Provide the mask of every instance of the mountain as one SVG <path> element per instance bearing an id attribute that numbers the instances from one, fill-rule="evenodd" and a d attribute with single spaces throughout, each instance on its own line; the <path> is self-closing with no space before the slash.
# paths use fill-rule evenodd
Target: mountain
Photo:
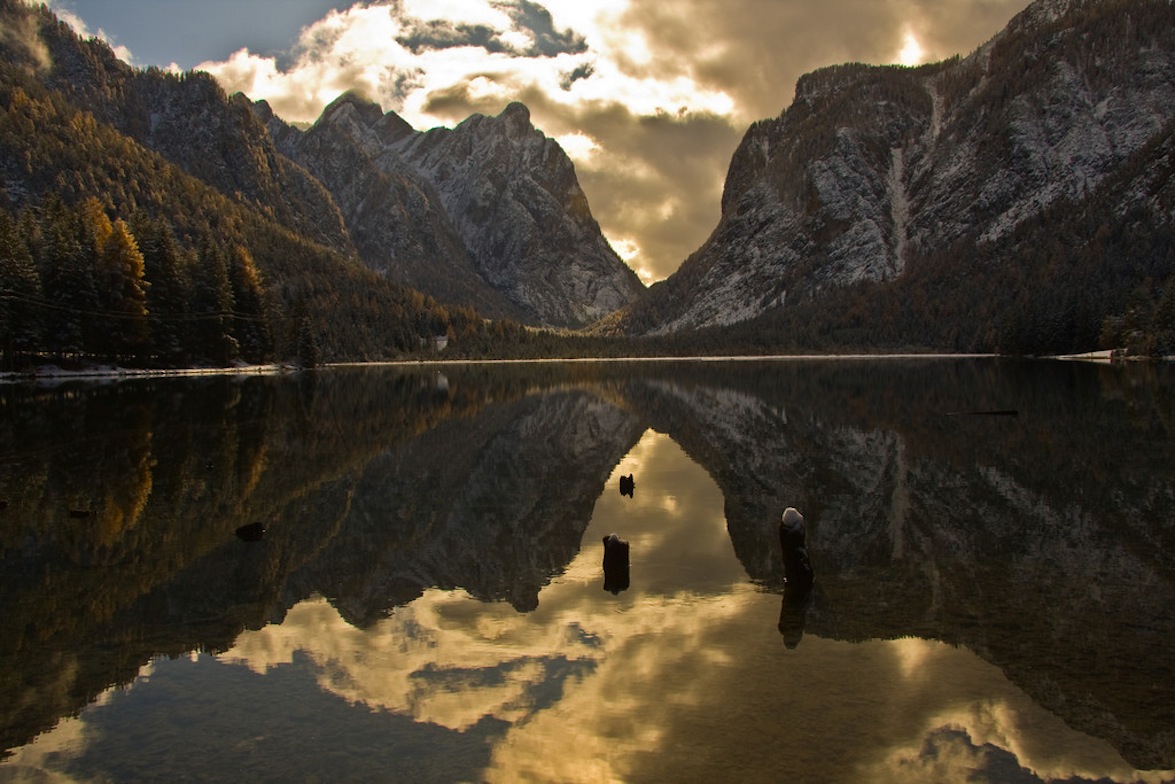
<path id="1" fill-rule="evenodd" d="M 303 131 L 283 123 L 266 107 L 238 94 L 229 97 L 210 75 L 194 72 L 180 75 L 125 65 L 102 41 L 82 39 L 47 8 L 0 0 L 0 69 L 12 123 L 3 129 L 0 202 L 15 212 L 55 194 L 71 204 L 93 196 L 123 218 L 145 211 L 166 219 L 180 235 L 194 241 L 208 231 L 234 243 L 239 225 L 260 221 L 334 254 L 340 280 L 356 277 L 357 260 L 388 282 L 412 287 L 447 304 L 473 308 L 483 316 L 545 326 L 580 327 L 632 302 L 645 288 L 605 241 L 576 179 L 572 163 L 555 142 L 532 127 L 526 107 L 513 105 L 496 118 L 474 116 L 457 128 L 417 133 L 398 117 L 348 93 L 331 105 L 312 128 Z M 288 259 L 262 270 L 295 308 L 305 297 L 285 277 Z M 197 217 L 177 202 L 206 199 L 208 189 L 219 195 L 220 206 Z M 409 329 L 423 335 L 447 332 L 435 317 L 421 317 Z M 316 286 L 311 298 L 355 303 L 366 298 L 339 291 L 333 296 Z M 374 316 L 367 311 L 331 316 L 333 323 L 368 324 Z M 31 118 L 20 94 L 53 109 L 51 117 Z M 350 357 L 374 356 L 371 345 L 347 349 Z M 161 197 L 159 182 L 166 179 L 181 192 Z M 32 153 L 57 143 L 62 149 L 41 156 Z M 258 242 L 248 244 L 255 256 L 265 255 Z M 404 311 L 390 303 L 387 313 Z"/>
<path id="2" fill-rule="evenodd" d="M 285 226 L 295 226 L 308 239 L 345 254 L 354 252 L 339 212 L 326 189 L 301 168 L 277 152 L 263 124 L 256 119 L 248 102 L 239 97 L 229 98 L 210 75 L 196 71 L 179 78 L 158 69 L 134 69 L 117 59 L 109 47 L 97 40 L 83 40 L 47 10 L 31 8 L 14 0 L 0 2 L 0 19 L 13 34 L 0 38 L 0 52 L 9 65 L 26 70 L 37 82 L 95 120 L 159 155 L 224 194 L 264 212 Z"/>
<path id="3" fill-rule="evenodd" d="M 474 115 L 453 129 L 413 130 L 402 118 L 351 92 L 329 105 L 314 126 L 303 132 L 283 122 L 264 106 L 258 108 L 283 152 L 319 177 L 340 205 L 362 258 L 369 266 L 441 299 L 473 306 L 490 315 L 504 315 L 530 322 L 565 327 L 583 326 L 633 302 L 645 289 L 633 271 L 622 262 L 602 234 L 575 175 L 573 164 L 558 144 L 533 127 L 527 107 L 513 102 L 497 117 Z"/>
<path id="4" fill-rule="evenodd" d="M 404 163 L 388 145 L 399 136 L 415 132 L 397 116 L 352 93 L 345 93 L 325 109 L 317 123 L 304 132 L 276 117 L 266 102 L 255 103 L 255 110 L 284 154 L 304 162 L 328 189 L 345 216 L 360 257 L 377 272 L 449 301 L 464 302 L 489 317 L 523 318 L 523 312 L 482 280 L 473 266 L 470 255 L 434 187 Z"/>
<path id="5" fill-rule="evenodd" d="M 1050 263 L 1042 248 L 1061 241 L 1073 249 L 1087 244 L 1090 208 L 1100 210 L 1092 226 L 1123 227 L 1142 219 L 1170 234 L 1171 209 L 1146 189 L 1147 172 L 1175 117 L 1175 8 L 1163 0 L 1038 0 L 971 56 L 915 68 L 847 64 L 817 71 L 800 78 L 793 103 L 780 116 L 753 124 L 732 158 L 723 192 L 721 221 L 705 244 L 672 276 L 623 316 L 622 327 L 630 333 L 661 333 L 761 319 L 775 326 L 796 326 L 780 313 L 807 307 L 807 316 L 818 314 L 823 304 L 845 308 L 849 303 L 835 294 L 854 287 L 884 299 L 888 290 L 931 298 L 943 306 L 937 317 L 927 310 L 924 322 L 975 315 L 967 287 L 993 297 L 1000 307 L 988 317 L 999 322 L 1021 304 L 997 289 Z M 1131 286 L 1149 274 L 1170 275 L 1169 263 L 1152 270 L 1136 257 L 1109 288 L 1100 292 L 1105 307 L 1120 306 Z M 916 291 L 896 285 L 934 266 L 933 281 Z M 1071 272 L 1051 274 L 1041 285 L 1072 288 Z M 922 324 L 941 348 L 947 330 Z M 890 294 L 889 306 L 901 311 L 909 306 Z M 845 319 L 829 328 L 851 326 Z"/>

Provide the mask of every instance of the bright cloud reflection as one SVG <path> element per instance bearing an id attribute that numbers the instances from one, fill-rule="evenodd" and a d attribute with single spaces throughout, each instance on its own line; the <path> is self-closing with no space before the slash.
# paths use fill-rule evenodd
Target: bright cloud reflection
<path id="1" fill-rule="evenodd" d="M 615 469 L 595 507 L 579 556 L 541 593 L 538 609 L 521 615 L 505 603 L 484 604 L 462 593 L 433 590 L 364 630 L 353 627 L 324 598 L 313 597 L 291 608 L 282 622 L 240 635 L 233 647 L 219 656 L 221 673 L 240 666 L 261 674 L 308 666 L 322 692 L 349 703 L 463 734 L 491 719 L 500 724 L 482 780 L 579 782 L 695 780 L 779 780 L 868 781 L 955 780 L 1012 763 L 1041 778 L 1160 782 L 1170 775 L 1133 771 L 1108 744 L 1075 731 L 1036 704 L 993 666 L 964 648 L 918 639 L 848 643 L 807 635 L 795 650 L 786 650 L 777 628 L 781 598 L 750 586 L 726 534 L 722 495 L 712 479 L 667 437 L 649 430 Z M 80 754 L 88 742 L 85 713 L 15 753 L 8 770 L 45 770 L 61 757 Z M 632 543 L 632 586 L 617 597 L 602 590 L 602 536 L 614 531 Z M 632 474 L 636 481 L 632 499 L 618 494 L 619 476 Z M 311 753 L 274 741 L 272 754 Z M 134 685 L 118 705 L 133 705 Z M 283 731 L 300 739 L 302 728 Z M 265 688 L 269 677 L 249 682 Z"/>
<path id="2" fill-rule="evenodd" d="M 344 698 L 462 731 L 491 716 L 511 725 L 496 746 L 486 780 L 601 781 L 728 775 L 732 748 L 748 771 L 772 770 L 824 780 L 902 781 L 923 776 L 952 778 L 979 766 L 996 750 L 1013 753 L 1021 764 L 1043 777 L 1141 778 L 1106 744 L 1070 730 L 1009 683 L 997 669 L 965 650 L 917 638 L 855 645 L 808 637 L 797 650 L 786 653 L 775 628 L 780 599 L 749 588 L 726 535 L 721 495 L 713 481 L 667 437 L 650 431 L 617 466 L 597 504 L 579 557 L 541 595 L 538 610 L 522 616 L 504 604 L 486 606 L 462 594 L 432 591 L 368 630 L 350 628 L 322 598 L 294 607 L 283 624 L 243 635 L 222 659 L 261 671 L 290 662 L 299 650 L 315 661 L 321 687 Z M 633 587 L 617 598 L 601 591 L 600 538 L 613 530 L 632 542 Z M 543 705 L 535 697 L 561 676 L 560 699 Z M 631 499 L 617 493 L 618 478 L 632 473 L 637 486 Z"/>

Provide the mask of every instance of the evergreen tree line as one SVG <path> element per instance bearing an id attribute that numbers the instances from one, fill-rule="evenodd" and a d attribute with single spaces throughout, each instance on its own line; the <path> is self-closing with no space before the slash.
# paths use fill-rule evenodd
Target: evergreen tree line
<path id="1" fill-rule="evenodd" d="M 181 248 L 167 222 L 142 216 L 129 224 L 119 217 L 112 220 L 99 201 L 91 196 L 72 208 L 58 198 L 50 198 L 40 208 L 26 208 L 16 215 L 0 209 L 0 349 L 9 368 L 46 358 L 70 358 L 166 365 L 197 364 L 263 363 L 274 359 L 276 310 L 266 293 L 250 250 L 236 243 L 226 247 L 207 237 L 198 248 Z M 300 346 L 314 359 L 312 338 Z"/>

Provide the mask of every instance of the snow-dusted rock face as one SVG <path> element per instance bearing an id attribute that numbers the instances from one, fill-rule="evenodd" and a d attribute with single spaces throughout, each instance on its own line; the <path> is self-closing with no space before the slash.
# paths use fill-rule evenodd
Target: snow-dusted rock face
<path id="1" fill-rule="evenodd" d="M 526 314 L 483 280 L 473 266 L 465 244 L 433 185 L 402 160 L 392 147 L 398 139 L 416 132 L 394 113 L 384 114 L 379 106 L 349 92 L 330 104 L 310 130 L 300 131 L 274 116 L 266 104 L 259 103 L 254 108 L 265 121 L 280 151 L 301 164 L 327 187 L 342 213 L 361 259 L 375 270 L 441 300 L 472 306 L 487 317 L 525 319 Z"/>
<path id="2" fill-rule="evenodd" d="M 890 281 L 912 260 L 944 250 L 961 241 L 994 242 L 1064 198 L 1078 202 L 1158 136 L 1175 115 L 1175 13 L 1169 3 L 1152 0 L 1039 0 L 1011 21 L 1007 28 L 970 56 L 916 68 L 845 65 L 816 71 L 799 79 L 793 104 L 777 118 L 753 124 L 732 159 L 725 188 L 721 222 L 707 243 L 628 315 L 628 332 L 643 333 L 734 323 L 857 281 Z"/>
<path id="3" fill-rule="evenodd" d="M 621 261 L 601 233 L 576 178 L 573 165 L 558 144 L 533 128 L 527 108 L 515 102 L 496 117 L 475 115 L 455 128 L 416 132 L 400 118 L 351 93 L 329 105 L 313 128 L 301 133 L 269 115 L 268 124 L 281 149 L 324 181 L 340 206 L 360 254 L 369 265 L 441 299 L 474 306 L 488 315 L 513 317 L 534 323 L 565 327 L 580 327 L 629 304 L 644 290 L 634 272 Z"/>
<path id="4" fill-rule="evenodd" d="M 583 326 L 632 302 L 644 289 L 635 273 L 621 261 L 602 234 L 579 185 L 571 161 L 557 143 L 533 127 L 527 107 L 513 102 L 497 117 L 475 115 L 453 129 L 436 129 L 400 141 L 403 156 L 435 185 L 466 243 L 479 273 L 506 297 L 551 325 Z"/>

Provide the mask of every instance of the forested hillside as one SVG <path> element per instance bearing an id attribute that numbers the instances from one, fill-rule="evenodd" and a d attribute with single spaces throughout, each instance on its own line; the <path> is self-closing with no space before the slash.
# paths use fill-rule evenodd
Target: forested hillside
<path id="1" fill-rule="evenodd" d="M 67 95 L 46 85 L 44 66 L 28 39 L 5 36 L 0 61 L 0 345 L 10 366 L 54 355 L 163 364 L 312 359 L 347 360 L 391 358 L 418 351 L 436 336 L 477 345 L 524 338 L 523 329 L 508 323 L 486 323 L 470 309 L 443 306 L 420 293 L 387 280 L 358 263 L 343 247 L 330 247 L 292 230 L 301 223 L 265 202 L 240 191 L 223 192 L 75 104 Z M 43 9 L 31 10 L 12 0 L 0 0 L 0 15 L 9 26 L 54 25 L 57 35 L 71 35 Z M 208 76 L 156 73 L 148 77 L 182 86 L 195 79 L 203 90 L 220 90 Z M 344 246 L 343 236 L 326 231 L 323 238 Z"/>

